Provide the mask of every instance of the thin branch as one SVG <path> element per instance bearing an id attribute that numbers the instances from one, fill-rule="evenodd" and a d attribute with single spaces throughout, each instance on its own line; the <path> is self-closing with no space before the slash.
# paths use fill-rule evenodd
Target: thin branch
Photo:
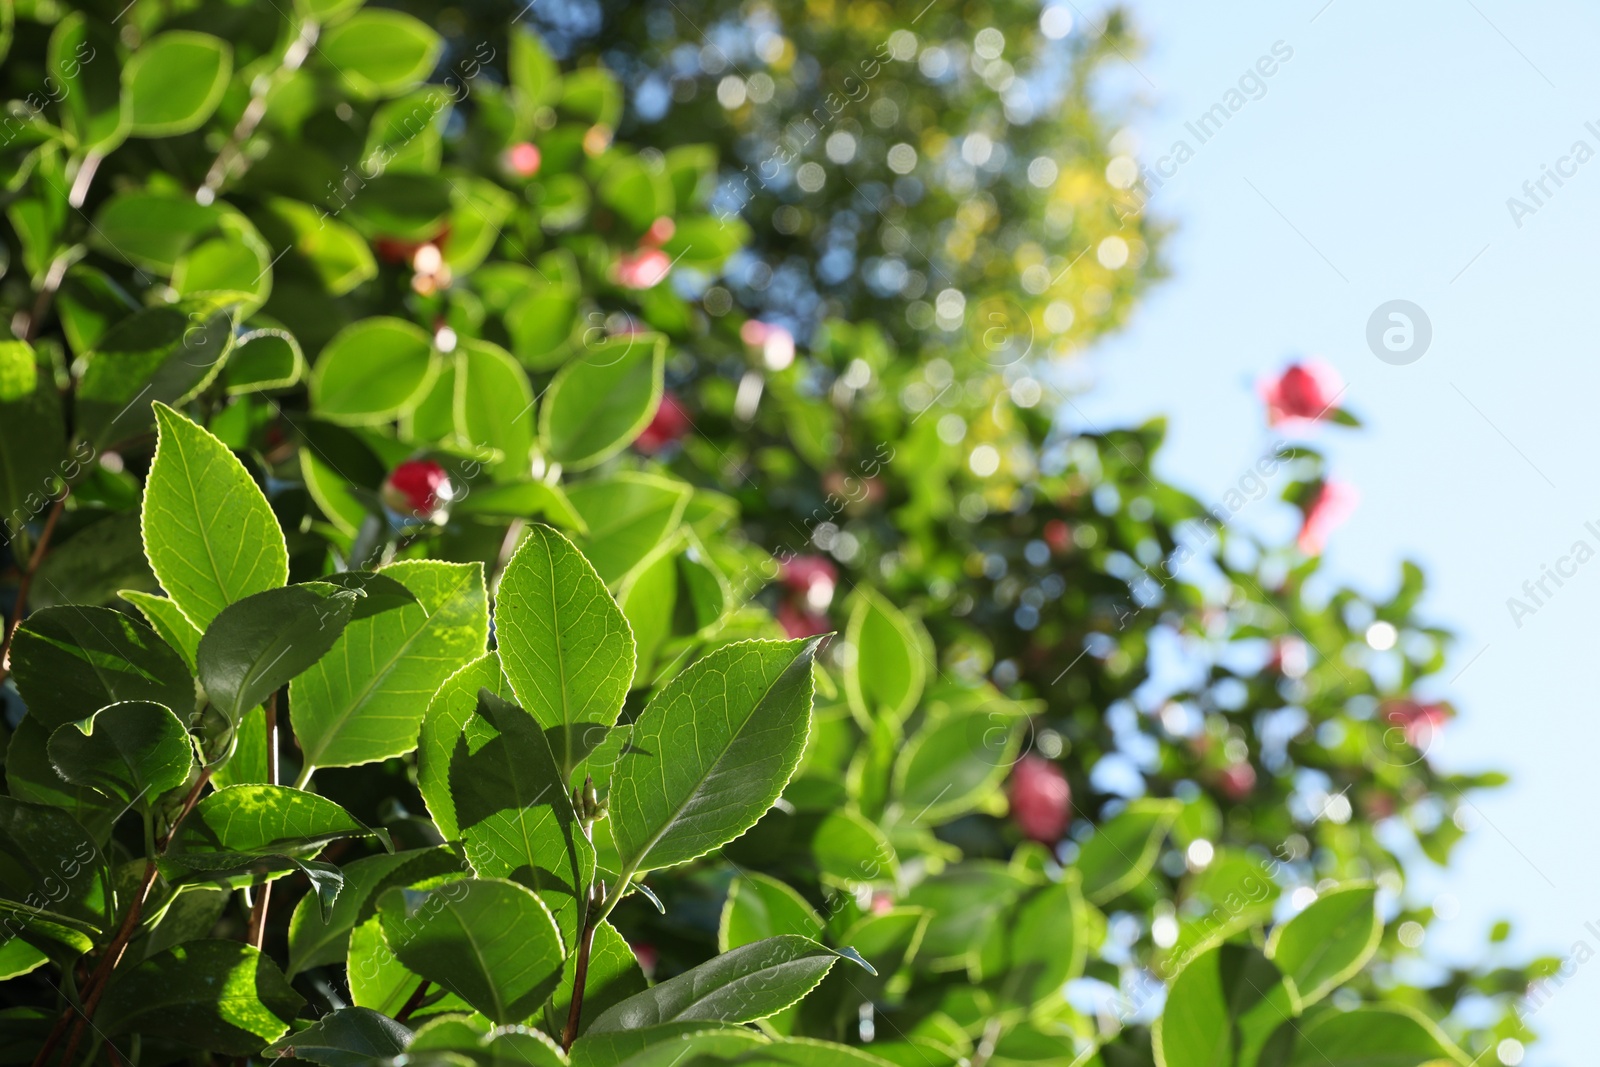
<path id="1" fill-rule="evenodd" d="M 265 706 L 265 732 L 268 784 L 277 785 L 279 781 L 277 719 L 277 690 L 269 696 Z M 266 881 L 261 885 L 253 906 L 249 924 L 249 944 L 260 952 L 263 948 L 273 883 Z"/>
<path id="2" fill-rule="evenodd" d="M 574 975 L 573 991 L 567 1019 L 561 1037 L 561 1044 L 564 1052 L 569 1051 L 577 1037 L 581 1016 L 589 963 L 595 931 L 599 923 L 598 912 L 594 907 L 598 893 L 604 886 L 598 882 L 591 890 L 587 917 L 580 941 Z"/>
<path id="3" fill-rule="evenodd" d="M 177 815 L 158 844 L 158 855 L 147 858 L 147 864 L 139 891 L 131 904 L 117 935 L 108 947 L 84 989 L 86 998 L 61 1060 L 62 1065 L 70 1065 L 107 985 L 111 974 L 124 952 L 135 931 L 158 872 L 157 857 L 166 852 L 182 823 L 193 809 L 212 773 L 208 769 L 201 772 Z M 59 1037 L 59 1029 L 55 1029 L 33 1062 L 33 1067 L 45 1067 Z M 62 1016 L 69 1018 L 75 1007 L 69 1003 Z"/>
<path id="4" fill-rule="evenodd" d="M 307 20 L 285 52 L 282 64 L 272 75 L 262 75 L 254 80 L 251 99 L 210 169 L 196 198 L 202 203 L 211 203 L 224 183 L 231 177 L 235 164 L 242 156 L 243 144 L 254 132 L 266 113 L 270 94 L 301 66 L 315 43 L 320 27 L 314 20 Z"/>
<path id="5" fill-rule="evenodd" d="M 12 615 L 0 640 L 0 681 L 4 681 L 10 672 L 9 654 L 14 637 L 26 613 L 28 599 L 34 577 L 38 570 L 48 549 L 51 538 L 70 492 L 70 487 L 64 487 L 61 497 L 57 499 L 48 514 L 43 528 L 31 554 L 26 568 L 22 574 Z"/>
<path id="6" fill-rule="evenodd" d="M 419 983 L 416 989 L 395 1017 L 396 1022 L 404 1022 L 417 1010 L 421 1007 L 431 983 L 429 979 L 423 978 Z"/>

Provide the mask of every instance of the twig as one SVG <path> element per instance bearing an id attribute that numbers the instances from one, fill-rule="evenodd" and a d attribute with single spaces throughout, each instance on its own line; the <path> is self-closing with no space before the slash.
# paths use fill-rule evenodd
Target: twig
<path id="1" fill-rule="evenodd" d="M 70 487 L 65 487 L 48 514 L 43 528 L 18 585 L 17 596 L 12 615 L 0 640 L 0 681 L 4 680 L 10 672 L 9 656 L 12 642 L 26 612 L 27 603 L 33 579 L 42 562 L 57 523 L 70 493 Z"/>
<path id="2" fill-rule="evenodd" d="M 420 1008 L 425 998 L 428 988 L 431 983 L 429 979 L 423 978 L 419 983 L 416 989 L 395 1017 L 396 1022 L 405 1022 L 411 1014 Z"/>
<path id="3" fill-rule="evenodd" d="M 574 976 L 573 990 L 567 1019 L 561 1037 L 561 1044 L 564 1052 L 569 1051 L 576 1039 L 580 1022 L 588 969 L 594 935 L 599 922 L 599 912 L 596 908 L 603 887 L 600 882 L 591 888 L 583 932 L 581 936 Z"/>
<path id="4" fill-rule="evenodd" d="M 317 39 L 320 27 L 314 20 L 307 20 L 285 52 L 282 64 L 271 76 L 263 75 L 254 80 L 251 99 L 207 174 L 197 198 L 201 203 L 210 203 L 223 184 L 230 176 L 236 161 L 242 154 L 243 143 L 250 137 L 266 114 L 269 95 L 286 77 L 293 74 L 303 63 Z"/>
<path id="5" fill-rule="evenodd" d="M 265 706 L 265 735 L 268 783 L 276 786 L 279 780 L 277 722 L 276 708 L 277 700 L 277 690 L 269 696 Z M 264 881 L 254 903 L 249 923 L 249 944 L 260 952 L 263 948 L 272 889 L 272 882 Z"/>
<path id="6" fill-rule="evenodd" d="M 157 857 L 165 853 L 184 820 L 193 809 L 212 772 L 208 769 L 201 772 L 179 812 L 158 844 L 157 855 L 149 857 L 141 885 L 115 938 L 108 947 L 85 987 L 86 998 L 77 1023 L 74 1027 L 61 1062 L 65 1067 L 69 1067 L 104 992 L 110 976 L 138 925 L 141 914 L 158 872 Z M 59 1038 L 59 1030 L 54 1030 L 33 1062 L 33 1067 L 44 1067 Z M 74 1009 L 70 1002 L 64 1010 L 63 1017 L 69 1017 Z"/>

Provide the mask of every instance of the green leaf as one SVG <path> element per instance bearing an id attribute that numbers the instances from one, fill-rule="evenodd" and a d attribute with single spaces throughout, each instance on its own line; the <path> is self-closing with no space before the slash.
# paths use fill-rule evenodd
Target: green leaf
<path id="1" fill-rule="evenodd" d="M 999 991 L 1004 1000 L 1023 1010 L 1037 1010 L 1047 1018 L 1062 1002 L 1066 982 L 1081 976 L 1086 962 L 1089 936 L 1087 914 L 1074 872 L 1069 871 L 1064 882 L 1049 884 L 1025 896 L 1003 921 L 1007 936 L 1005 969 L 999 976 Z"/>
<path id="2" fill-rule="evenodd" d="M 103 271 L 80 263 L 69 269 L 56 300 L 58 318 L 72 352 L 80 356 L 90 353 L 111 326 L 141 309 L 132 297 Z M 116 201 L 107 201 L 107 208 Z"/>
<path id="3" fill-rule="evenodd" d="M 820 982 L 841 955 L 804 936 L 779 936 L 736 948 L 617 1004 L 593 1020 L 587 1032 L 594 1035 L 677 1022 L 706 1021 L 745 1023 L 770 1016 L 797 1002 Z"/>
<path id="4" fill-rule="evenodd" d="M 220 102 L 232 73 L 232 49 L 226 42 L 207 34 L 176 29 L 149 38 L 132 56 L 123 71 L 123 92 L 127 96 L 133 136 L 161 137 L 190 132 L 205 123 Z"/>
<path id="5" fill-rule="evenodd" d="M 293 856 L 313 856 L 331 842 L 342 838 L 376 836 L 388 847 L 387 831 L 367 827 L 336 803 L 318 795 L 286 786 L 266 784 L 245 784 L 218 789 L 202 799 L 184 823 L 170 851 L 174 855 L 190 853 L 279 854 Z"/>
<path id="6" fill-rule="evenodd" d="M 197 651 L 198 676 L 213 706 L 236 727 L 249 709 L 264 702 L 277 689 L 305 671 L 331 649 L 348 622 L 363 593 L 325 582 L 312 582 L 259 592 L 230 604 L 209 625 Z"/>
<path id="7" fill-rule="evenodd" d="M 1382 924 L 1376 912 L 1376 887 L 1366 882 L 1336 887 L 1324 893 L 1306 909 L 1275 928 L 1265 947 L 1268 956 L 1295 984 L 1304 1004 L 1315 1003 L 1356 974 L 1374 954 L 1382 937 Z"/>
<path id="8" fill-rule="evenodd" d="M 308 262 L 329 296 L 342 296 L 377 274 L 377 263 L 367 242 L 352 228 L 305 203 L 284 198 L 273 198 L 268 205 L 273 214 L 291 229 L 295 251 Z"/>
<path id="9" fill-rule="evenodd" d="M 344 961 L 353 929 L 375 915 L 380 894 L 394 885 L 407 886 L 447 873 L 466 874 L 469 869 L 461 857 L 444 846 L 379 854 L 358 859 L 342 867 L 344 883 L 330 914 L 324 919 L 310 897 L 303 897 L 293 912 L 288 928 L 289 962 L 287 973 L 291 978 L 308 968 Z"/>
<path id="10" fill-rule="evenodd" d="M 525 1020 L 553 990 L 559 978 L 565 953 L 561 937 L 547 908 L 533 892 L 514 882 L 491 879 L 474 879 L 448 883 L 427 893 L 392 888 L 380 898 L 379 915 L 385 940 L 404 966 L 460 997 L 494 1021 L 503 1024 Z"/>
<path id="11" fill-rule="evenodd" d="M 530 475 L 530 455 L 534 440 L 533 418 L 534 396 L 525 372 L 506 351 L 486 341 L 462 340 L 457 358 L 453 406 L 455 427 L 460 440 L 482 451 L 499 455 L 491 465 L 498 481 L 524 479 Z"/>
<path id="12" fill-rule="evenodd" d="M 225 607 L 252 594 L 284 586 L 288 577 L 287 545 L 269 504 L 242 464 L 215 436 L 166 406 L 157 403 L 158 442 L 144 494 L 142 517 L 146 553 L 161 584 L 189 620 L 204 631 Z"/>
<path id="13" fill-rule="evenodd" d="M 931 713 L 898 754 L 894 772 L 894 792 L 902 809 L 924 824 L 937 825 L 973 809 L 995 793 L 1017 759 L 1027 712 L 1026 705 L 1008 702 L 993 694 L 994 702 L 980 710 Z"/>
<path id="14" fill-rule="evenodd" d="M 461 832 L 450 787 L 451 761 L 459 740 L 475 721 L 480 689 L 486 689 L 505 700 L 517 699 L 503 673 L 498 653 L 489 652 L 462 667 L 442 684 L 430 702 L 423 721 L 418 742 L 417 763 L 417 784 L 443 840 L 460 841 Z M 487 739 L 490 731 L 482 729 L 482 738 Z"/>
<path id="15" fill-rule="evenodd" d="M 181 404 L 201 390 L 221 369 L 232 344 L 233 310 L 205 304 L 186 303 L 148 308 L 123 320 L 101 337 L 85 368 L 75 397 L 79 436 L 99 445 L 123 441 L 146 433 L 154 423 L 152 405 Z"/>
<path id="16" fill-rule="evenodd" d="M 1403 1005 L 1372 1005 L 1349 1011 L 1326 1011 L 1304 1021 L 1283 1022 L 1258 1061 L 1257 1067 L 1369 1067 L 1435 1067 L 1442 1064 L 1468 1065 L 1468 1057 L 1448 1039 L 1435 1023 Z"/>
<path id="17" fill-rule="evenodd" d="M 52 730 L 30 715 L 25 715 L 14 731 L 5 752 L 5 777 L 8 794 L 20 801 L 64 809 L 101 847 L 107 842 L 116 818 L 122 814 L 123 806 L 94 789 L 69 783 L 63 779 L 48 756 L 48 746 Z"/>
<path id="18" fill-rule="evenodd" d="M 905 898 L 905 905 L 929 909 L 934 914 L 925 934 L 916 960 L 919 968 L 933 971 L 968 970 L 975 968 L 980 950 L 996 928 L 1005 912 L 1031 884 L 1024 874 L 1002 864 L 986 861 L 975 861 L 952 866 L 918 884 Z"/>
<path id="19" fill-rule="evenodd" d="M 287 331 L 274 328 L 259 328 L 239 336 L 223 373 L 230 395 L 241 395 L 261 391 L 287 388 L 297 383 L 305 374 L 305 361 L 298 341 Z"/>
<path id="20" fill-rule="evenodd" d="M 283 1035 L 304 1003 L 269 957 L 238 941 L 199 940 L 183 943 L 138 964 L 118 969 L 110 982 L 95 1017 L 96 1026 L 108 1035 L 138 1032 L 148 1039 L 165 1039 L 227 1055 L 250 1056 Z"/>
<path id="21" fill-rule="evenodd" d="M 71 943 L 70 931 L 58 927 L 94 930 L 102 927 L 111 919 L 112 890 L 102 854 L 88 834 L 68 814 L 54 808 L 22 803 L 10 797 L 0 797 L 0 884 L 0 897 L 9 904 L 4 910 L 14 916 L 0 921 L 6 933 L 16 933 L 16 920 L 31 930 L 36 925 L 30 916 L 38 912 L 46 941 Z M 30 935 L 30 943 L 45 946 Z"/>
<path id="22" fill-rule="evenodd" d="M 537 283 L 505 310 L 504 319 L 513 352 L 522 364 L 534 370 L 547 370 L 562 364 L 571 350 L 580 302 L 580 295 L 567 286 Z"/>
<path id="23" fill-rule="evenodd" d="M 384 938 L 379 916 L 375 913 L 351 931 L 346 972 L 352 1004 L 371 1008 L 392 1016 L 399 1013 L 424 979 L 406 967 L 395 955 Z M 468 1014 L 473 1012 L 472 1007 L 455 995 L 448 993 L 413 1013 L 413 1021 L 419 1017 L 443 1012 Z"/>
<path id="24" fill-rule="evenodd" d="M 220 215 L 220 207 L 198 204 L 192 196 L 182 196 L 166 192 L 127 191 L 115 194 L 102 205 L 96 214 L 89 237 L 92 245 L 111 257 L 165 276 L 171 272 L 183 250 L 215 226 Z"/>
<path id="25" fill-rule="evenodd" d="M 286 874 L 298 872 L 307 876 L 323 916 L 329 917 L 342 889 L 342 876 L 336 866 L 285 853 L 265 850 L 257 852 L 204 852 L 166 853 L 157 861 L 160 874 L 171 884 L 185 886 L 212 883 L 219 887 L 240 888 L 272 881 Z"/>
<path id="26" fill-rule="evenodd" d="M 142 591 L 123 589 L 117 595 L 138 608 L 165 643 L 179 653 L 189 671 L 193 671 L 202 634 L 171 599 Z"/>
<path id="27" fill-rule="evenodd" d="M 481 877 L 511 879 L 536 891 L 552 913 L 565 943 L 575 944 L 584 921 L 586 894 L 595 872 L 595 850 L 578 823 L 566 785 L 538 723 L 527 712 L 484 689 L 479 691 L 475 718 L 465 723 L 450 756 L 449 785 L 454 811 L 473 871 Z"/>
<path id="28" fill-rule="evenodd" d="M 731 884 L 728 897 L 722 911 L 718 934 L 718 950 L 723 952 L 778 935 L 791 935 L 815 938 L 820 937 L 823 927 L 822 920 L 800 894 L 784 883 L 761 873 L 744 871 Z"/>
<path id="29" fill-rule="evenodd" d="M 318 416 L 337 422 L 356 425 L 386 422 L 408 411 L 423 399 L 437 372 L 432 343 L 427 333 L 412 323 L 391 316 L 364 319 L 344 328 L 327 343 L 317 360 L 310 383 L 313 406 Z"/>
<path id="30" fill-rule="evenodd" d="M 331 651 L 290 684 L 290 710 L 295 733 L 300 742 L 307 766 L 351 766 L 405 754 L 414 748 L 428 701 L 453 672 L 485 652 L 488 629 L 487 597 L 481 565 L 418 560 L 392 564 L 380 573 L 401 583 L 415 595 L 417 603 L 349 624 Z"/>
<path id="31" fill-rule="evenodd" d="M 73 534 L 68 540 L 55 540 L 36 574 L 31 607 L 38 608 L 57 606 L 113 606 L 120 586 L 142 587 L 151 593 L 158 589 L 157 581 L 145 558 L 138 513 L 131 511 L 109 513 Z M 128 486 L 130 496 L 137 491 Z"/>
<path id="32" fill-rule="evenodd" d="M 368 98 L 397 94 L 422 81 L 433 70 L 442 46 L 439 36 L 417 19 L 399 12 L 384 10 L 365 10 L 332 28 L 320 40 L 317 51 L 337 72 L 351 92 Z"/>
<path id="33" fill-rule="evenodd" d="M 616 1030 L 603 1033 L 585 1032 L 574 1044 L 570 1053 L 572 1067 L 637 1067 L 671 1067 L 675 1058 L 682 1057 L 679 1067 L 702 1067 L 707 1061 L 700 1056 L 737 1056 L 754 1048 L 765 1046 L 767 1042 L 763 1035 L 746 1028 L 699 1021 L 688 1021 L 627 1030 Z"/>
<path id="34" fill-rule="evenodd" d="M 1158 1061 L 1166 1067 L 1233 1067 L 1237 1064 L 1254 1064 L 1264 1042 L 1283 1021 L 1299 1014 L 1299 1003 L 1275 966 L 1254 947 L 1228 943 L 1211 948 L 1188 963 L 1171 984 L 1161 1017 L 1155 1023 L 1151 1034 Z"/>
<path id="35" fill-rule="evenodd" d="M 39 376 L 35 353 L 31 345 L 25 341 L 15 340 L 0 340 L 0 404 L 28 398 L 37 390 Z"/>
<path id="36" fill-rule="evenodd" d="M 65 421 L 61 396 L 48 376 L 36 375 L 36 389 L 28 396 L 8 401 L 0 400 L 0 536 L 8 539 L 36 517 L 42 514 L 65 489 L 63 464 L 67 457 Z"/>
<path id="37" fill-rule="evenodd" d="M 918 635 L 910 620 L 869 587 L 858 587 L 856 602 L 847 625 L 846 640 L 853 651 L 846 662 L 845 687 L 852 710 L 860 722 L 869 723 L 880 717 L 901 721 L 915 708 L 924 686 L 926 667 Z"/>
<path id="38" fill-rule="evenodd" d="M 631 872 L 670 866 L 693 859 L 744 834 L 777 799 L 799 763 L 808 732 L 813 691 L 812 664 L 819 639 L 788 641 L 746 641 L 724 646 L 703 657 L 657 691 L 634 725 L 630 742 L 611 780 L 610 805 L 614 836 L 624 869 Z"/>
<path id="39" fill-rule="evenodd" d="M 477 515 L 505 518 L 541 519 L 546 522 L 580 534 L 587 532 L 586 524 L 573 508 L 561 486 L 535 481 L 527 481 L 472 489 L 462 500 L 452 502 L 451 511 L 455 516 Z"/>
<path id="40" fill-rule="evenodd" d="M 182 787 L 196 768 L 193 745 L 184 724 L 168 707 L 153 703 L 132 701 L 111 704 L 83 721 L 62 726 L 51 735 L 48 749 L 51 761 L 65 781 L 95 789 L 124 805 L 151 811 L 163 793 Z"/>
<path id="41" fill-rule="evenodd" d="M 1100 826 L 1097 832 L 1083 844 L 1076 866 L 1081 875 L 1084 896 L 1093 904 L 1103 904 L 1132 888 L 1147 876 L 1155 861 L 1161 843 L 1183 806 L 1181 801 L 1169 799 L 1141 799 L 1133 801 L 1121 812 Z"/>
<path id="42" fill-rule="evenodd" d="M 273 251 L 255 227 L 242 215 L 228 212 L 219 219 L 219 233 L 204 239 L 185 250 L 174 266 L 171 281 L 172 287 L 182 296 L 192 299 L 211 297 L 220 299 L 235 298 L 242 306 L 241 315 L 250 315 L 266 301 L 271 292 L 273 273 Z"/>
<path id="43" fill-rule="evenodd" d="M 614 587 L 678 526 L 693 492 L 687 484 L 656 475 L 634 472 L 622 472 L 608 478 L 583 481 L 568 489 L 569 500 L 590 531 L 582 544 L 583 553 L 609 587 Z"/>
<path id="44" fill-rule="evenodd" d="M 591 467 L 624 449 L 649 423 L 662 399 L 666 339 L 653 335 L 626 335 L 602 340 L 563 367 L 548 387 L 540 415 L 540 441 L 551 458 L 576 471 Z"/>
<path id="45" fill-rule="evenodd" d="M 391 1058 L 404 1053 L 412 1037 L 412 1031 L 401 1023 L 369 1008 L 354 1007 L 335 1010 L 307 1027 L 279 1040 L 264 1050 L 265 1055 L 275 1058 L 285 1056 L 326 1067 L 365 1067 L 373 1061 Z"/>
<path id="46" fill-rule="evenodd" d="M 507 565 L 497 593 L 494 618 L 502 665 L 520 704 L 546 729 L 563 783 L 616 722 L 632 680 L 635 655 L 634 640 L 627 622 L 596 571 L 568 539 L 547 526 L 533 525 Z"/>
<path id="47" fill-rule="evenodd" d="M 12 663 L 15 682 L 34 719 L 52 729 L 87 718 L 103 707 L 125 701 L 149 701 L 188 714 L 195 706 L 194 684 L 182 660 L 155 633 L 120 612 L 100 607 L 58 607 L 33 612 L 13 638 Z"/>

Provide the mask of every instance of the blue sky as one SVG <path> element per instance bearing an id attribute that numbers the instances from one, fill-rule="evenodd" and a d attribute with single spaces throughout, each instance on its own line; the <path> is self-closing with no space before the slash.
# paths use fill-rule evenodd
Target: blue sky
<path id="1" fill-rule="evenodd" d="M 1148 48 L 1108 73 L 1108 89 L 1143 106 L 1134 122 L 1145 164 L 1167 154 L 1186 129 L 1280 41 L 1294 53 L 1155 195 L 1150 209 L 1178 226 L 1165 252 L 1173 275 L 1148 295 L 1129 328 L 1091 353 L 1093 388 L 1078 406 L 1098 426 L 1167 414 L 1171 433 L 1160 471 L 1208 500 L 1225 492 L 1269 442 L 1252 383 L 1293 355 L 1318 355 L 1337 367 L 1350 387 L 1341 402 L 1364 417 L 1365 430 L 1323 429 L 1316 441 L 1329 450 L 1336 474 L 1358 485 L 1363 499 L 1351 522 L 1334 536 L 1327 561 L 1340 577 L 1377 592 L 1392 588 L 1400 559 L 1422 561 L 1432 580 L 1424 611 L 1461 634 L 1445 692 L 1462 713 L 1436 751 L 1451 769 L 1506 768 L 1514 785 L 1486 798 L 1449 874 L 1417 880 L 1420 895 L 1451 894 L 1460 910 L 1434 927 L 1426 950 L 1437 958 L 1471 959 L 1487 951 L 1485 933 L 1499 917 L 1515 922 L 1512 952 L 1567 954 L 1580 939 L 1600 953 L 1600 861 L 1591 838 L 1600 736 L 1595 682 L 1600 656 L 1600 559 L 1562 564 L 1573 575 L 1533 613 L 1514 620 L 1506 602 L 1583 541 L 1600 551 L 1600 501 L 1593 429 L 1600 390 L 1595 289 L 1600 274 L 1591 235 L 1600 233 L 1600 156 L 1578 163 L 1577 141 L 1600 154 L 1600 69 L 1593 61 L 1600 9 L 1551 0 L 1239 0 L 1222 6 L 1183 0 L 1129 0 Z M 1600 961 L 1583 966 L 1534 1018 L 1545 1039 L 1528 1050 L 1528 1067 L 1585 1064 L 1600 1041 Z M 1433 326 L 1431 347 L 1409 366 L 1381 362 L 1366 345 L 1367 320 L 1378 306 L 1398 298 L 1420 305 Z M 1567 172 L 1560 185 L 1547 178 L 1537 204 L 1522 188 L 1549 168 Z M 1246 521 L 1287 522 L 1266 504 Z"/>

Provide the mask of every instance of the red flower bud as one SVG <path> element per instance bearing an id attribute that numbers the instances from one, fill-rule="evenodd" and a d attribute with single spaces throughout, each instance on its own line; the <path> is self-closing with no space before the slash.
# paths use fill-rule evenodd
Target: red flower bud
<path id="1" fill-rule="evenodd" d="M 655 415 L 651 421 L 634 441 L 633 445 L 636 450 L 647 455 L 655 455 L 685 436 L 692 426 L 688 413 L 671 392 L 664 394 Z"/>
<path id="2" fill-rule="evenodd" d="M 1257 387 L 1268 409 L 1268 421 L 1270 425 L 1299 421 L 1318 421 L 1327 419 L 1333 412 L 1333 405 L 1344 388 L 1343 382 L 1335 369 L 1319 360 L 1310 360 L 1292 364 L 1275 380 L 1265 380 Z"/>
<path id="3" fill-rule="evenodd" d="M 385 504 L 396 512 L 425 518 L 434 515 L 452 496 L 452 488 L 448 473 L 437 463 L 430 460 L 408 460 L 397 466 L 382 486 L 381 495 Z"/>
<path id="4" fill-rule="evenodd" d="M 1041 756 L 1029 753 L 1021 759 L 1013 770 L 1010 782 L 1010 801 L 1013 821 L 1027 837 L 1045 844 L 1053 844 L 1060 840 L 1071 820 L 1071 793 L 1069 783 L 1057 765 Z"/>

